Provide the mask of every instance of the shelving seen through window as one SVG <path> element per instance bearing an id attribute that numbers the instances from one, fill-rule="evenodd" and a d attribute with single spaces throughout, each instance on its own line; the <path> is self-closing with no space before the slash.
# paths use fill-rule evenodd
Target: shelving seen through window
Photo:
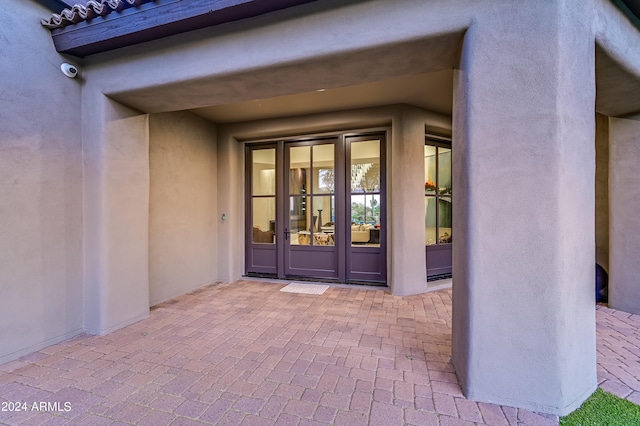
<path id="1" fill-rule="evenodd" d="M 447 244 L 452 243 L 452 161 L 450 140 L 443 138 L 432 138 L 427 136 L 424 148 L 425 176 L 425 221 L 426 245 Z"/>

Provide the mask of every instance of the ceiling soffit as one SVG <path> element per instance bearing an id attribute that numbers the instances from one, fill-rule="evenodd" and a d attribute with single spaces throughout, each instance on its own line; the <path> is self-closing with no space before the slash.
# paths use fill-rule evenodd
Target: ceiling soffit
<path id="1" fill-rule="evenodd" d="M 338 89 L 402 77 L 451 70 L 457 65 L 463 33 L 452 33 L 441 36 L 363 50 L 321 57 L 298 62 L 220 75 L 189 81 L 179 81 L 169 84 L 120 92 L 104 93 L 115 100 L 138 110 L 153 113 L 217 106 L 314 92 L 321 89 Z M 393 103 L 404 103 L 400 98 Z"/>
<path id="2" fill-rule="evenodd" d="M 626 70 L 606 53 L 607 52 L 596 44 L 595 66 L 596 64 L 596 103 L 595 108 L 597 112 L 604 115 L 621 117 L 640 113 L 640 80 L 638 76 Z"/>
<path id="3" fill-rule="evenodd" d="M 427 110 L 445 115 L 452 115 L 453 69 L 438 72 L 404 76 L 368 83 L 332 89 L 321 89 L 310 92 L 201 108 L 191 110 L 198 115 L 217 123 L 227 123 L 329 112 L 343 110 L 350 110 L 384 105 L 401 104 L 410 104 Z"/>

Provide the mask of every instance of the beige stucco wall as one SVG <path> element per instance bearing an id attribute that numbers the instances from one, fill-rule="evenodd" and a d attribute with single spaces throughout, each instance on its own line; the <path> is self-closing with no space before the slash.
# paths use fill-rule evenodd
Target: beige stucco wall
<path id="1" fill-rule="evenodd" d="M 93 334 L 105 334 L 147 317 L 149 312 L 148 248 L 149 236 L 149 165 L 148 116 L 126 107 L 85 86 L 82 95 L 83 164 L 84 250 L 84 330 Z"/>
<path id="2" fill-rule="evenodd" d="M 640 315 L 640 286 L 637 281 L 640 274 L 640 264 L 638 260 L 640 253 L 640 194 L 640 120 L 634 119 L 609 118 L 609 159 L 610 163 L 609 174 L 609 242 L 609 307 Z"/>
<path id="3" fill-rule="evenodd" d="M 2 45 L 0 54 L 0 186 L 0 363 L 72 336 L 82 331 L 82 248 L 82 149 L 79 125 L 81 80 L 66 78 L 60 70 L 60 64 L 68 60 L 55 52 L 49 32 L 38 24 L 40 18 L 47 15 L 47 10 L 31 0 L 9 0 L 0 7 L 0 38 Z"/>
<path id="4" fill-rule="evenodd" d="M 466 32 L 455 84 L 453 123 L 453 221 L 456 237 L 453 247 L 453 293 L 452 360 L 466 396 L 472 399 L 564 415 L 578 407 L 596 388 L 596 359 L 594 289 L 595 84 L 593 25 L 589 7 L 578 8 L 573 1 L 518 2 L 494 15 L 481 13 Z"/>
<path id="5" fill-rule="evenodd" d="M 151 306 L 217 280 L 217 260 L 219 244 L 217 238 L 217 175 L 216 126 L 189 112 L 150 114 L 149 124 L 150 180 L 149 226 L 149 280 L 150 302 Z"/>

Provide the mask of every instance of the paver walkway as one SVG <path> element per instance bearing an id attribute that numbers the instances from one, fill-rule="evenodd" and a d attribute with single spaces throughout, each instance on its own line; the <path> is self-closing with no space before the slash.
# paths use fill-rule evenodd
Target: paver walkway
<path id="1" fill-rule="evenodd" d="M 597 342 L 598 378 L 599 386 L 603 389 L 640 405 L 640 316 L 630 314 L 599 305 L 596 312 L 597 326 Z"/>
<path id="2" fill-rule="evenodd" d="M 81 336 L 0 366 L 0 401 L 27 403 L 27 412 L 0 412 L 1 424 L 148 425 L 323 425 L 534 425 L 557 424 L 557 418 L 490 404 L 476 403 L 464 398 L 450 362 L 451 294 L 449 290 L 408 297 L 394 297 L 382 290 L 332 287 L 322 296 L 278 292 L 283 284 L 243 281 L 231 284 L 215 284 L 154 307 L 150 318 L 105 336 Z M 640 400 L 637 326 L 640 318 L 598 307 L 598 343 L 599 371 L 602 387 L 636 401 Z M 33 403 L 50 402 L 43 411 L 33 410 Z"/>

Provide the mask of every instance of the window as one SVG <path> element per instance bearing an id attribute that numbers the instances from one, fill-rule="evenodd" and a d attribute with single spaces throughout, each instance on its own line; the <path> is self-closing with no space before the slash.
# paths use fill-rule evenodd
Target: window
<path id="1" fill-rule="evenodd" d="M 352 246 L 369 246 L 380 247 L 381 207 L 381 144 L 379 139 L 354 141 L 350 143 L 351 153 L 350 157 L 351 205 L 351 240 Z"/>
<path id="2" fill-rule="evenodd" d="M 335 207 L 335 188 L 334 175 L 335 151 L 334 142 L 311 145 L 295 146 L 290 147 L 289 194 L 289 214 L 290 220 L 289 229 L 291 233 L 290 245 L 314 245 L 331 246 L 335 245 L 334 233 Z"/>
<path id="3" fill-rule="evenodd" d="M 427 136 L 424 149 L 425 173 L 425 213 L 426 245 L 448 244 L 452 242 L 452 186 L 451 182 L 452 172 L 451 143 L 449 139 Z"/>
<path id="4" fill-rule="evenodd" d="M 251 161 L 252 167 L 251 174 L 252 178 L 251 183 L 252 222 L 253 226 L 252 235 L 252 242 L 256 243 L 275 244 L 276 204 L 276 178 L 275 174 L 276 156 L 276 152 L 275 148 L 267 148 L 265 149 L 255 149 L 251 151 Z"/>

